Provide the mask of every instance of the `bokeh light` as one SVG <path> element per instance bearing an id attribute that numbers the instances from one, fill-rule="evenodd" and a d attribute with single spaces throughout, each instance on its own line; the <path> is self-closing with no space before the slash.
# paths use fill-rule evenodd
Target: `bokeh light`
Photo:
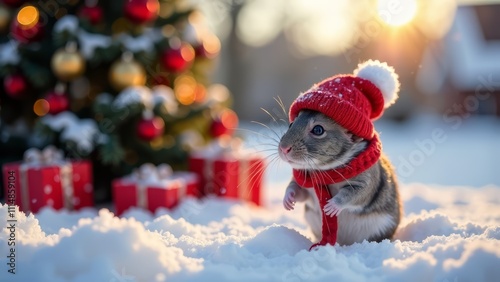
<path id="1" fill-rule="evenodd" d="M 265 0 L 255 0 L 247 3 L 240 12 L 236 25 L 236 31 L 238 35 L 246 44 L 257 47 L 267 44 L 277 36 L 283 27 L 284 17 L 282 14 L 283 0 L 275 0 L 271 1 Z"/>
<path id="2" fill-rule="evenodd" d="M 17 21 L 22 28 L 25 29 L 29 29 L 33 27 L 38 23 L 39 19 L 39 13 L 37 8 L 33 6 L 25 6 L 18 12 L 17 17 Z"/>
<path id="3" fill-rule="evenodd" d="M 333 55 L 340 54 L 355 43 L 359 36 L 356 18 L 352 16 L 358 6 L 351 1 L 343 0 L 332 1 L 326 0 L 309 1 L 305 0 L 291 0 L 287 1 L 279 0 L 273 1 L 258 0 L 245 3 L 237 19 L 236 26 L 236 32 L 239 38 L 247 45 L 258 47 L 270 43 L 283 31 L 288 41 L 294 42 L 292 46 L 302 55 Z"/>
<path id="4" fill-rule="evenodd" d="M 206 88 L 205 86 L 201 84 L 197 84 L 197 85 L 195 89 L 195 101 L 200 103 L 204 101 L 205 101 L 206 97 Z"/>
<path id="5" fill-rule="evenodd" d="M 195 52 L 192 46 L 187 44 L 183 44 L 180 49 L 180 52 L 182 57 L 186 62 L 190 62 L 194 59 L 195 55 Z"/>
<path id="6" fill-rule="evenodd" d="M 457 7 L 457 2 L 454 0 L 442 0 L 438 1 L 420 1 L 419 3 L 418 12 L 415 21 L 417 23 L 417 27 L 428 37 L 432 39 L 438 39 L 443 37 L 450 29 L 454 19 Z"/>
<path id="7" fill-rule="evenodd" d="M 197 83 L 195 79 L 191 76 L 187 75 L 181 75 L 175 79 L 174 84 L 174 92 L 177 99 L 181 104 L 185 105 L 189 105 L 196 101 L 196 94 Z"/>
<path id="8" fill-rule="evenodd" d="M 158 13 L 159 11 L 160 5 L 158 1 L 156 0 L 148 0 L 146 4 L 146 6 L 147 10 L 151 12 Z"/>
<path id="9" fill-rule="evenodd" d="M 381 19 L 387 24 L 395 27 L 404 25 L 410 23 L 415 17 L 418 8 L 416 0 L 378 0 L 378 13 Z"/>
<path id="10" fill-rule="evenodd" d="M 238 118 L 237 114 L 233 111 L 229 109 L 224 109 L 220 115 L 220 119 L 223 125 L 227 128 L 233 130 L 237 128 L 238 126 Z"/>
<path id="11" fill-rule="evenodd" d="M 208 98 L 216 102 L 217 103 L 227 103 L 230 98 L 230 92 L 228 88 L 224 85 L 220 84 L 213 84 L 207 88 L 207 94 Z"/>
<path id="12" fill-rule="evenodd" d="M 38 116 L 44 116 L 49 112 L 50 108 L 50 106 L 48 102 L 44 99 L 38 99 L 34 104 L 33 109 L 34 113 Z"/>
<path id="13" fill-rule="evenodd" d="M 212 58 L 218 55 L 219 52 L 221 47 L 221 44 L 218 38 L 214 35 L 206 35 L 202 43 L 205 53 L 204 55 L 209 58 Z"/>

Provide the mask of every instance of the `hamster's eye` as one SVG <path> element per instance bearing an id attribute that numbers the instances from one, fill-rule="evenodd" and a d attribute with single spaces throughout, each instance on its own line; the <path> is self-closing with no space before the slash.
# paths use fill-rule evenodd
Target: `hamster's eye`
<path id="1" fill-rule="evenodd" d="M 315 125 L 311 131 L 312 134 L 318 136 L 320 136 L 324 134 L 324 128 L 320 125 L 316 125 L 316 127 Z"/>
<path id="2" fill-rule="evenodd" d="M 294 124 L 293 123 L 292 121 L 289 125 L 289 128 L 292 128 L 290 127 Z"/>

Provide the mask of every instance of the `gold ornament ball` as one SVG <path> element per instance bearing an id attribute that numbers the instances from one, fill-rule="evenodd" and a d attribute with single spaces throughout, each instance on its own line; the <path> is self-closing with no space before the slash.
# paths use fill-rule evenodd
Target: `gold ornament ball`
<path id="1" fill-rule="evenodd" d="M 146 84 L 146 74 L 144 69 L 141 64 L 134 60 L 129 60 L 129 61 L 121 59 L 121 60 L 115 62 L 111 67 L 109 75 L 109 79 L 112 86 L 115 90 L 120 91 L 128 87 L 133 86 L 138 86 Z"/>
<path id="2" fill-rule="evenodd" d="M 53 56 L 51 62 L 51 66 L 54 73 L 59 80 L 64 81 L 70 81 L 82 75 L 85 70 L 85 61 L 81 54 L 75 50 L 76 51 L 71 51 L 64 49 L 59 49 Z"/>
<path id="3" fill-rule="evenodd" d="M 4 5 L 0 4 L 0 32 L 2 32 L 5 30 L 6 30 L 10 23 L 10 13 L 9 11 Z"/>

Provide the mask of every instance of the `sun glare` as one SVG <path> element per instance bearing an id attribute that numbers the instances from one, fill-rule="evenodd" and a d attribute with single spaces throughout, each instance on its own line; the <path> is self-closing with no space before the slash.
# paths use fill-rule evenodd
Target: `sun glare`
<path id="1" fill-rule="evenodd" d="M 391 26 L 401 26 L 406 24 L 412 21 L 415 17 L 417 10 L 417 4 L 416 0 L 378 0 L 378 13 L 380 18 L 387 24 Z"/>

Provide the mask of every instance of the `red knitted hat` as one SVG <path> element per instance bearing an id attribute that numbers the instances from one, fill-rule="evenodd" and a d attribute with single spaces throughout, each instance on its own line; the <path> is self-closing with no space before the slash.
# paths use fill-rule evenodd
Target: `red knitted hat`
<path id="1" fill-rule="evenodd" d="M 398 97 L 399 85 L 398 76 L 392 67 L 378 61 L 369 60 L 359 65 L 352 75 L 337 75 L 326 79 L 310 88 L 309 90 L 303 93 L 292 103 L 289 113 L 289 118 L 291 122 L 297 117 L 300 111 L 305 109 L 319 111 L 332 119 L 355 135 L 363 138 L 369 140 L 374 136 L 374 127 L 372 121 L 381 116 L 385 108 L 393 104 Z"/>

